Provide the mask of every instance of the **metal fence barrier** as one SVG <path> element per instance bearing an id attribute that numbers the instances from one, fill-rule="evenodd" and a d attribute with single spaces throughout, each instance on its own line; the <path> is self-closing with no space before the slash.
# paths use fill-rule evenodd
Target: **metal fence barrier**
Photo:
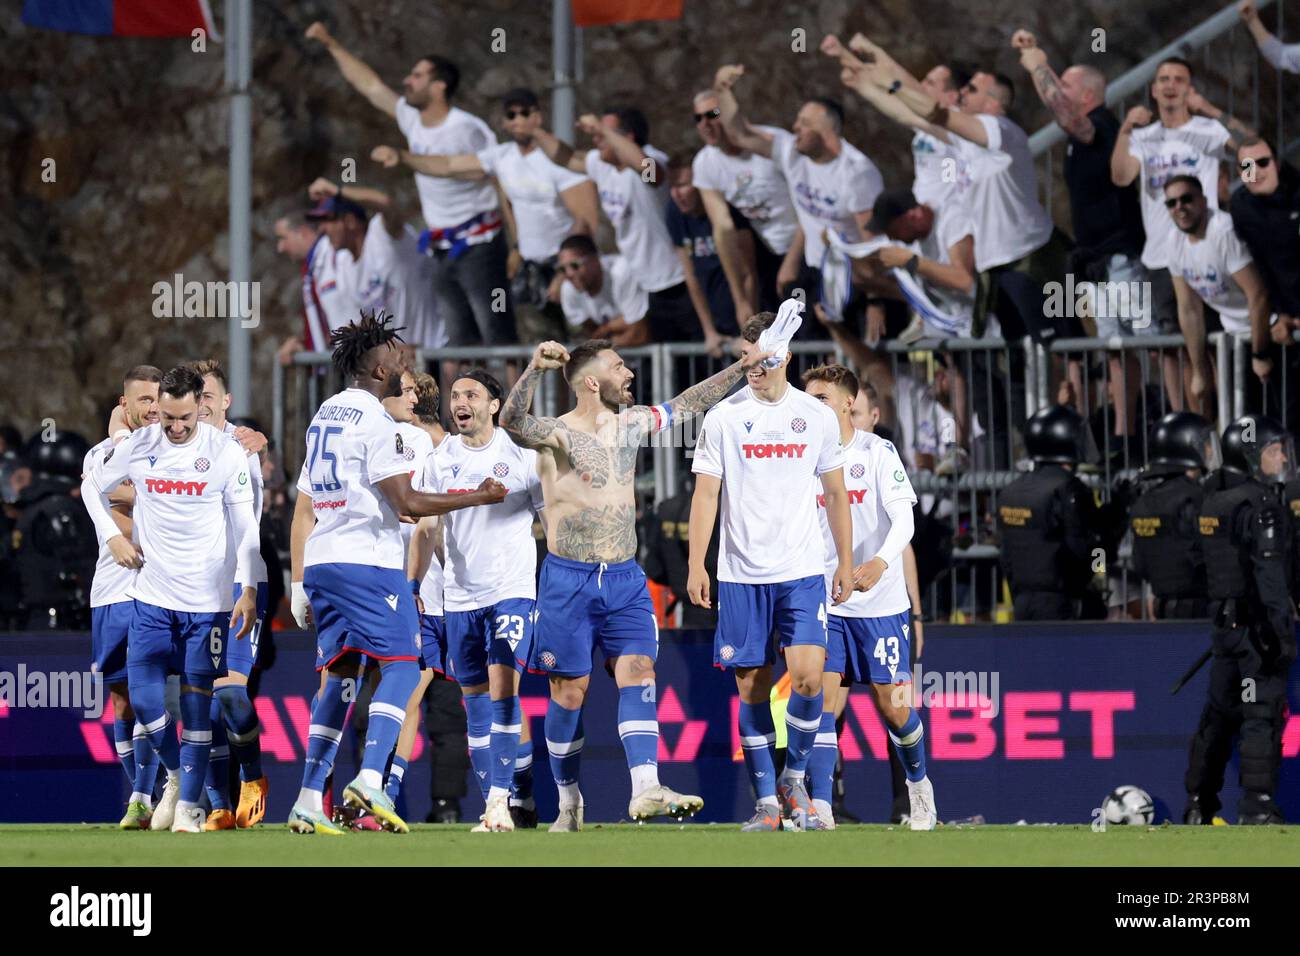
<path id="1" fill-rule="evenodd" d="M 1060 339 L 1046 347 L 1027 340 L 926 338 L 906 344 L 891 341 L 880 344 L 868 377 L 881 395 L 883 420 L 904 458 L 925 512 L 950 527 L 954 544 L 948 568 L 924 595 L 927 613 L 956 620 L 1008 616 L 998 562 L 997 511 L 999 493 L 1028 467 L 1021 435 L 1025 419 L 1058 399 L 1055 389 L 1073 375 L 1077 404 L 1101 437 L 1094 459 L 1080 467 L 1080 478 L 1094 490 L 1101 504 L 1110 502 L 1118 480 L 1132 479 L 1148 459 L 1147 436 L 1157 417 L 1180 405 L 1187 368 L 1182 335 Z M 303 454 L 301 437 L 320 402 L 343 386 L 325 353 L 299 353 L 290 366 L 273 368 L 273 436 L 289 475 L 295 474 Z M 699 343 L 666 343 L 619 350 L 635 376 L 632 388 L 637 404 L 660 404 L 733 363 L 732 356 L 714 357 Z M 640 455 L 637 490 L 644 505 L 656 505 L 684 490 L 702 416 L 655 436 Z M 532 346 L 420 350 L 416 364 L 438 376 L 442 396 L 441 411 L 448 425 L 450 385 L 468 364 L 484 366 L 498 376 L 507 392 L 532 356 Z M 1216 367 L 1218 427 L 1243 414 L 1250 401 L 1249 342 L 1222 332 L 1208 337 Z M 534 402 L 534 414 L 558 416 L 573 408 L 574 396 L 560 375 L 545 375 Z M 846 359 L 834 341 L 792 342 L 792 380 L 814 365 Z M 1112 606 L 1126 607 L 1145 592 L 1129 582 L 1129 546 L 1124 544 L 1109 575 Z M 1286 361 L 1277 370 L 1282 396 L 1290 394 Z M 1124 410 L 1123 426 L 1117 428 L 1117 408 Z M 1287 401 L 1277 413 L 1286 420 Z"/>

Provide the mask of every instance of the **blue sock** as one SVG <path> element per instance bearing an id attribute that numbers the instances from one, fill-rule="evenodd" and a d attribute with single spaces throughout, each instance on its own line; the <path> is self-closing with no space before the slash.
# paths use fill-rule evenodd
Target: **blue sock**
<path id="1" fill-rule="evenodd" d="M 322 691 L 318 693 L 312 710 L 304 769 L 302 789 L 323 794 L 326 778 L 332 770 L 348 712 L 352 693 L 345 694 L 345 678 L 330 674 Z"/>
<path id="2" fill-rule="evenodd" d="M 169 773 L 179 770 L 180 764 L 179 748 L 172 720 L 164 706 L 167 674 L 163 666 L 145 663 L 129 667 L 129 690 L 138 722 L 143 727 L 149 747 L 156 752 L 160 761 Z M 141 755 L 138 749 L 136 755 L 137 768 L 142 764 Z"/>
<path id="3" fill-rule="evenodd" d="M 821 727 L 821 718 L 823 703 L 823 694 L 821 690 L 811 697 L 801 695 L 792 689 L 786 711 L 787 745 L 787 756 L 782 776 L 797 779 L 803 777 L 814 747 L 816 737 Z"/>
<path id="4" fill-rule="evenodd" d="M 405 772 L 408 766 L 408 761 L 394 754 L 388 771 L 388 775 L 385 787 L 385 791 L 390 799 L 396 803 L 401 790 Z"/>
<path id="5" fill-rule="evenodd" d="M 838 747 L 835 726 L 835 713 L 823 711 L 820 726 L 806 770 L 809 792 L 812 799 L 832 802 L 834 770 L 838 754 Z"/>
<path id="6" fill-rule="evenodd" d="M 135 760 L 133 740 L 134 719 L 115 718 L 113 725 L 115 748 L 120 762 L 129 781 L 135 782 Z"/>
<path id="7" fill-rule="evenodd" d="M 152 745 L 144 726 L 136 719 L 133 730 L 133 742 L 135 770 L 131 800 L 143 802 L 152 807 L 153 796 L 156 783 L 159 764 L 159 757 Z"/>
<path id="8" fill-rule="evenodd" d="M 182 769 L 180 801 L 197 805 L 203 793 L 212 743 L 211 718 L 211 697 L 199 691 L 210 690 L 214 679 L 210 676 L 200 676 L 185 674 L 181 683 L 196 690 L 182 691 L 180 702 L 182 726 L 180 753 Z"/>
<path id="9" fill-rule="evenodd" d="M 921 781 L 926 775 L 926 766 L 923 728 L 918 712 L 912 709 L 903 727 L 897 730 L 889 727 L 889 734 L 891 742 L 902 763 L 907 779 L 913 782 Z"/>
<path id="10" fill-rule="evenodd" d="M 506 796 L 511 787 L 519 746 L 521 727 L 521 717 L 520 698 L 516 695 L 491 702 L 492 720 L 490 726 L 490 739 L 489 750 L 492 768 L 490 776 L 490 790 Z"/>
<path id="11" fill-rule="evenodd" d="M 560 805 L 577 805 L 579 793 L 578 784 L 581 752 L 584 744 L 581 716 L 581 708 L 570 711 L 551 699 L 544 721 L 544 730 L 552 772 L 560 793 Z"/>
<path id="12" fill-rule="evenodd" d="M 206 779 L 206 789 L 212 810 L 231 809 L 229 799 L 229 775 L 228 771 L 230 751 L 221 705 L 215 693 L 210 706 L 212 741 Z"/>
<path id="13" fill-rule="evenodd" d="M 648 788 L 658 784 L 657 763 L 659 736 L 654 682 L 643 685 L 619 688 L 618 719 L 618 729 L 632 777 L 632 791 L 635 796 Z"/>
<path id="14" fill-rule="evenodd" d="M 533 740 L 519 743 L 512 781 L 511 796 L 512 802 L 524 803 L 533 797 L 533 776 L 532 772 L 533 756 Z"/>
<path id="15" fill-rule="evenodd" d="M 224 722 L 227 729 L 231 748 L 240 765 L 241 779 L 246 782 L 256 781 L 264 775 L 261 764 L 260 733 L 260 724 L 257 713 L 246 686 L 228 685 L 218 689 L 214 694 L 220 703 Z"/>
<path id="16" fill-rule="evenodd" d="M 738 727 L 746 768 L 757 799 L 761 801 L 768 800 L 776 802 L 776 778 L 774 757 L 775 727 L 768 700 L 758 704 L 750 704 L 740 700 L 738 715 Z"/>
<path id="17" fill-rule="evenodd" d="M 488 693 L 464 695 L 464 703 L 467 715 L 467 733 L 469 754 L 474 774 L 485 802 L 490 788 L 492 768 L 492 756 L 490 751 L 492 716 L 492 704 Z"/>
<path id="18" fill-rule="evenodd" d="M 419 664 L 414 661 L 390 661 L 382 665 L 379 683 L 375 690 L 369 707 L 365 749 L 360 774 L 363 782 L 374 789 L 382 790 L 384 786 L 384 772 L 393 753 L 406 716 L 406 707 L 419 682 Z"/>

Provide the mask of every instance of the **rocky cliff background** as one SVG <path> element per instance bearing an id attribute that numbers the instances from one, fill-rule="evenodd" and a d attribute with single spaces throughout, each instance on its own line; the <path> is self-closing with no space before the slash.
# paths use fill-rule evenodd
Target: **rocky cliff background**
<path id="1" fill-rule="evenodd" d="M 227 354 L 225 319 L 155 319 L 153 285 L 180 272 L 188 282 L 226 279 L 228 118 L 224 92 L 224 46 L 215 42 L 195 53 L 189 41 L 80 37 L 26 28 L 13 2 L 0 15 L 0 392 L 0 419 L 31 435 L 46 417 L 96 440 L 125 368 L 145 360 L 165 368 L 185 358 Z M 579 111 L 625 102 L 641 106 L 650 118 L 652 142 L 673 154 L 698 147 L 689 114 L 693 91 L 708 85 L 717 64 L 738 60 L 748 66 L 741 99 L 752 118 L 788 126 L 803 95 L 840 92 L 837 69 L 815 50 L 824 33 L 865 31 L 918 74 L 946 57 L 992 65 L 1017 80 L 1016 119 L 1031 132 L 1048 121 L 1008 41 L 1020 25 L 1034 30 L 1058 71 L 1074 60 L 1092 61 L 1113 78 L 1222 6 L 1213 0 L 1148 0 L 1045 3 L 1034 0 L 896 0 L 802 3 L 768 0 L 687 0 L 682 21 L 637 23 L 583 30 L 584 77 L 578 95 Z M 298 265 L 276 255 L 273 222 L 305 206 L 305 185 L 318 174 L 337 178 L 343 161 L 355 158 L 359 181 L 415 194 L 408 175 L 383 173 L 366 158 L 373 144 L 401 142 L 394 124 L 350 91 L 325 51 L 301 38 L 306 25 L 318 18 L 396 88 L 414 60 L 428 51 L 451 56 L 463 69 L 459 105 L 496 124 L 498 95 L 520 84 L 550 93 L 550 3 L 545 0 L 261 0 L 255 3 L 253 277 L 261 283 L 262 322 L 253 335 L 253 413 L 270 422 L 270 372 L 277 343 L 300 327 Z M 874 158 L 890 185 L 910 182 L 908 136 L 847 96 L 848 138 Z M 1255 61 L 1248 35 L 1238 27 L 1233 59 L 1219 47 L 1202 92 L 1227 107 L 1226 70 L 1234 68 L 1239 98 Z M 496 28 L 505 29 L 505 52 L 491 52 Z M 1106 52 L 1092 53 L 1097 28 L 1105 31 Z M 1060 188 L 1054 214 L 1069 224 Z M 1272 70 L 1263 65 L 1265 88 L 1271 90 Z M 41 178 L 53 159 L 54 182 Z M 224 0 L 213 0 L 219 24 Z M 805 52 L 795 52 L 802 29 Z"/>

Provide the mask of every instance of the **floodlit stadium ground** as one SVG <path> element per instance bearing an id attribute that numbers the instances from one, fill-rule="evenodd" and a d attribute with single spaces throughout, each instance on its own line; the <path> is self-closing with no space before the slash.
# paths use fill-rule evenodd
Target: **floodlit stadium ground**
<path id="1" fill-rule="evenodd" d="M 914 833 L 887 826 L 846 826 L 833 833 L 740 834 L 734 825 L 590 825 L 581 833 L 553 837 L 543 831 L 508 834 L 470 834 L 468 826 L 417 825 L 408 837 L 382 833 L 350 833 L 341 838 L 297 837 L 280 826 L 208 834 L 124 833 L 108 825 L 13 825 L 0 827 L 0 866 L 43 865 L 105 866 L 204 865 L 260 866 L 271 865 L 471 865 L 498 866 L 732 865 L 975 866 L 1066 865 L 1118 867 L 1151 866 L 1300 866 L 1297 827 L 1113 827 L 1098 833 L 1085 826 L 1014 826 L 946 827 L 931 833 Z"/>

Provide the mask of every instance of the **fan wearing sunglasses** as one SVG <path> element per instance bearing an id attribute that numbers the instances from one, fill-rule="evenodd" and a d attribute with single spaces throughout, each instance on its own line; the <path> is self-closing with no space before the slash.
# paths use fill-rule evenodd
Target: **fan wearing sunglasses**
<path id="1" fill-rule="evenodd" d="M 1200 178 L 1188 174 L 1171 177 L 1164 186 L 1164 203 L 1178 232 L 1170 250 L 1169 266 L 1177 304 L 1180 325 L 1191 361 L 1191 374 L 1187 384 L 1189 410 L 1208 415 L 1213 373 L 1206 350 L 1205 305 L 1215 308 L 1225 332 L 1240 336 L 1250 335 L 1253 372 L 1262 383 L 1268 380 L 1273 365 L 1269 349 L 1270 306 L 1266 288 L 1247 248 L 1235 232 L 1230 214 L 1209 207 Z"/>
<path id="2" fill-rule="evenodd" d="M 519 333 L 524 342 L 560 337 L 562 326 L 554 261 L 562 240 L 570 234 L 594 235 L 599 215 L 596 188 L 589 178 L 552 162 L 541 148 L 535 135 L 544 122 L 540 103 L 534 91 L 519 87 L 504 95 L 502 128 L 508 141 L 491 144 L 475 153 L 444 155 L 424 155 L 383 145 L 374 149 L 371 157 L 389 167 L 400 163 L 428 176 L 474 181 L 495 177 L 506 200 L 501 206 L 511 243 L 507 269 L 518 314 Z"/>

